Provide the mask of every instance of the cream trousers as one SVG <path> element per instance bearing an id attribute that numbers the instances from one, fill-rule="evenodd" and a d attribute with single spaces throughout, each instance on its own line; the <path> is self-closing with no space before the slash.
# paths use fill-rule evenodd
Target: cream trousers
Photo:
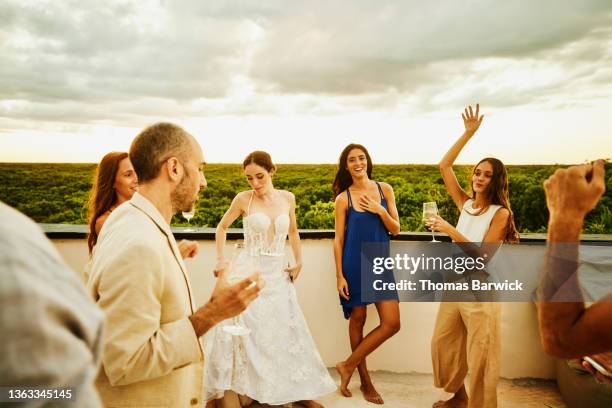
<path id="1" fill-rule="evenodd" d="M 500 320 L 501 304 L 485 302 L 442 302 L 439 309 L 431 345 L 435 386 L 441 388 L 450 393 L 456 393 L 461 387 L 468 372 L 470 373 L 468 388 L 469 408 L 497 408 L 497 401 L 496 390 L 499 377 L 500 357 Z"/>

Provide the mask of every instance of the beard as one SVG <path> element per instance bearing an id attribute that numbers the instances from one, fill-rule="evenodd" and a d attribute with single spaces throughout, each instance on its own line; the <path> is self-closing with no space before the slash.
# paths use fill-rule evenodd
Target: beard
<path id="1" fill-rule="evenodd" d="M 189 212 L 194 207 L 197 196 L 194 196 L 193 189 L 191 185 L 191 177 L 185 172 L 181 180 L 174 191 L 171 194 L 171 201 L 172 207 L 175 213 L 180 212 Z"/>

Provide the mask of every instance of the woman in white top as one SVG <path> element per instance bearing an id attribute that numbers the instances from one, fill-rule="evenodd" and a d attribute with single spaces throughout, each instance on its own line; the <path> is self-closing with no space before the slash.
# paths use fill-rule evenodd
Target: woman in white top
<path id="1" fill-rule="evenodd" d="M 275 189 L 271 181 L 276 168 L 267 152 L 257 151 L 248 155 L 243 164 L 246 177 L 252 189 L 238 194 L 218 225 L 216 233 L 217 271 L 226 263 L 224 251 L 227 229 L 239 216 L 243 216 L 245 251 L 260 254 L 260 271 L 265 284 L 258 297 L 240 317 L 241 324 L 251 330 L 249 334 L 236 338 L 223 330 L 223 326 L 232 322 L 223 322 L 207 333 L 205 341 L 205 391 L 207 400 L 219 399 L 229 390 L 265 404 L 280 405 L 295 402 L 308 407 L 322 407 L 314 399 L 334 391 L 336 387 L 321 359 L 299 305 L 293 282 L 298 278 L 302 265 L 301 247 L 295 214 L 295 196 L 287 191 Z M 284 268 L 284 249 L 287 236 L 295 259 L 294 266 Z"/>
<path id="2" fill-rule="evenodd" d="M 499 373 L 500 347 L 499 321 L 500 311 L 499 303 L 475 302 L 441 302 L 432 341 L 432 356 L 435 386 L 455 395 L 450 400 L 436 402 L 432 407 L 480 407 L 493 408 L 497 406 L 496 391 Z M 462 114 L 465 130 L 457 142 L 453 145 L 440 162 L 440 170 L 448 191 L 461 213 L 456 228 L 439 216 L 427 224 L 431 229 L 447 233 L 454 242 L 497 243 L 519 241 L 509 201 L 507 171 L 502 162 L 494 158 L 485 158 L 476 165 L 471 177 L 472 196 L 463 190 L 458 182 L 452 166 L 462 149 L 475 133 L 483 120 L 483 116 L 479 116 L 479 104 L 474 111 L 471 106 Z M 464 383 L 467 372 L 470 371 L 469 399 Z"/>

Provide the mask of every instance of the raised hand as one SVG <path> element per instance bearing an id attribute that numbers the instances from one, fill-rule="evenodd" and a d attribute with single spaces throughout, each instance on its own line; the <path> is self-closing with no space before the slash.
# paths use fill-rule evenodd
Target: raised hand
<path id="1" fill-rule="evenodd" d="M 595 206 L 605 191 L 605 170 L 603 160 L 598 160 L 593 164 L 574 166 L 564 169 L 559 169 L 543 183 L 551 220 L 564 219 L 577 220 L 582 221 L 586 214 L 590 212 Z"/>
<path id="2" fill-rule="evenodd" d="M 475 112 L 473 111 L 472 106 L 468 106 L 462 114 L 462 116 L 466 133 L 473 134 L 477 131 L 485 115 L 479 115 L 479 105 L 477 103 Z"/>

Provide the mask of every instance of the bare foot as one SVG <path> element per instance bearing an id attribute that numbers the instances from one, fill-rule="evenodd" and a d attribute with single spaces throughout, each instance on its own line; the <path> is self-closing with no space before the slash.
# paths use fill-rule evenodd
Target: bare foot
<path id="1" fill-rule="evenodd" d="M 336 364 L 336 369 L 340 376 L 340 390 L 342 395 L 346 397 L 352 397 L 352 394 L 348 388 L 348 386 L 351 377 L 354 370 L 347 368 L 345 363 L 343 362 Z"/>
<path id="2" fill-rule="evenodd" d="M 323 408 L 325 407 L 321 404 L 313 400 L 300 400 L 302 401 L 297 401 L 296 404 L 303 406 L 307 408 Z"/>
<path id="3" fill-rule="evenodd" d="M 381 405 L 384 404 L 384 401 L 378 392 L 377 392 L 372 383 L 368 383 L 370 384 L 362 384 L 360 387 L 361 390 L 365 400 L 372 403 Z"/>
<path id="4" fill-rule="evenodd" d="M 457 392 L 451 399 L 444 401 L 439 401 L 433 404 L 432 408 L 466 408 L 468 404 L 468 401 L 466 396 L 461 395 Z"/>

